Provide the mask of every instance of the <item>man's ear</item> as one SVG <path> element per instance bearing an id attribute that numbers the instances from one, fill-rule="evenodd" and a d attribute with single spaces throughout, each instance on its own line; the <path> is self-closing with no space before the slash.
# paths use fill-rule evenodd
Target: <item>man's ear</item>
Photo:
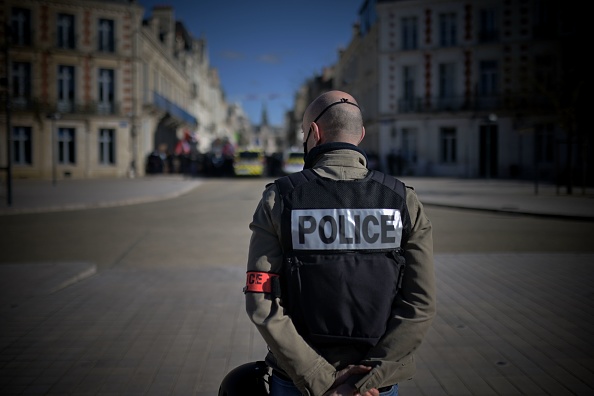
<path id="1" fill-rule="evenodd" d="M 360 144 L 363 139 L 365 135 L 365 129 L 366 128 L 362 127 L 362 130 L 360 139 L 358 144 Z"/>
<path id="2" fill-rule="evenodd" d="M 316 145 L 318 145 L 321 141 L 321 132 L 318 125 L 314 122 L 312 122 L 311 125 L 313 135 L 316 141 Z"/>

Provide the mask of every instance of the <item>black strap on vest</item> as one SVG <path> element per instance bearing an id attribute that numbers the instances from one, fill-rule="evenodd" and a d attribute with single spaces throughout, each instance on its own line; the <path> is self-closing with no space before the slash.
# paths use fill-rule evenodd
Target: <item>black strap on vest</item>
<path id="1" fill-rule="evenodd" d="M 296 187 L 316 178 L 317 176 L 313 170 L 309 169 L 304 169 L 303 171 L 297 172 L 275 180 L 280 195 L 281 209 L 282 216 L 284 216 L 284 197 L 291 193 Z M 282 248 L 284 253 L 285 253 L 291 250 L 291 239 L 283 236 L 282 238 Z M 281 222 L 281 228 L 290 226 Z M 285 230 L 283 228 L 283 234 L 285 234 Z"/>
<path id="2" fill-rule="evenodd" d="M 313 170 L 309 169 L 304 169 L 303 171 L 290 174 L 284 177 L 277 179 L 275 182 L 278 187 L 281 197 L 288 195 L 292 190 L 298 186 L 316 178 L 317 177 Z"/>
<path id="3" fill-rule="evenodd" d="M 403 198 L 406 203 L 406 191 L 404 183 L 397 179 L 389 175 L 387 175 L 381 172 L 376 171 L 372 171 L 372 176 L 371 174 L 372 179 L 377 181 L 382 184 L 394 191 Z"/>

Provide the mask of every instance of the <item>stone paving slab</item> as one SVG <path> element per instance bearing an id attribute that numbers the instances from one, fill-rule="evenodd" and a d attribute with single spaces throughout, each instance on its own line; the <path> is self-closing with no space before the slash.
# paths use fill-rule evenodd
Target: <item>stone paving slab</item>
<path id="1" fill-rule="evenodd" d="M 266 346 L 245 313 L 241 289 L 245 272 L 242 264 L 193 269 L 183 268 L 139 269 L 124 266 L 104 271 L 52 293 L 39 293 L 0 313 L 0 395 L 92 395 L 216 395 L 220 382 L 226 373 L 240 364 L 264 358 Z M 417 353 L 418 372 L 414 379 L 401 383 L 401 395 L 588 395 L 594 393 L 594 254 L 500 254 L 440 254 L 435 257 L 438 294 L 438 314 L 425 342 Z M 0 303 L 5 307 L 5 295 Z"/>
<path id="2" fill-rule="evenodd" d="M 0 311 L 9 310 L 13 305 L 17 305 L 24 300 L 37 296 L 42 296 L 54 293 L 70 285 L 94 275 L 98 271 L 95 264 L 84 262 L 51 262 L 49 263 L 38 263 L 0 264 L 0 298 L 2 302 L 0 306 Z"/>

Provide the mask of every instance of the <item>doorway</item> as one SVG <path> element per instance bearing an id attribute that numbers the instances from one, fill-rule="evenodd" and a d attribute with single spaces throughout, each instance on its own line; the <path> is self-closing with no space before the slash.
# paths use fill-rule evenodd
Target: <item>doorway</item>
<path id="1" fill-rule="evenodd" d="M 498 177 L 498 128 L 496 124 L 489 124 L 480 126 L 479 151 L 479 176 L 485 178 Z"/>

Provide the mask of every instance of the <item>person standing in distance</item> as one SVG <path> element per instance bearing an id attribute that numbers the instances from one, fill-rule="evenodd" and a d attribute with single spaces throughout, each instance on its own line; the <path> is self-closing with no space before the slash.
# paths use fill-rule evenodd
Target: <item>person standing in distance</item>
<path id="1" fill-rule="evenodd" d="M 329 91 L 316 98 L 306 109 L 302 123 L 305 157 L 304 170 L 278 179 L 267 186 L 253 216 L 245 288 L 246 311 L 267 344 L 269 351 L 265 359 L 272 372 L 270 391 L 271 396 L 294 395 L 397 395 L 399 382 L 411 378 L 415 371 L 414 353 L 426 335 L 436 313 L 432 227 L 415 192 L 393 177 L 368 169 L 366 155 L 358 146 L 365 135 L 361 110 L 355 99 L 347 92 Z"/>

